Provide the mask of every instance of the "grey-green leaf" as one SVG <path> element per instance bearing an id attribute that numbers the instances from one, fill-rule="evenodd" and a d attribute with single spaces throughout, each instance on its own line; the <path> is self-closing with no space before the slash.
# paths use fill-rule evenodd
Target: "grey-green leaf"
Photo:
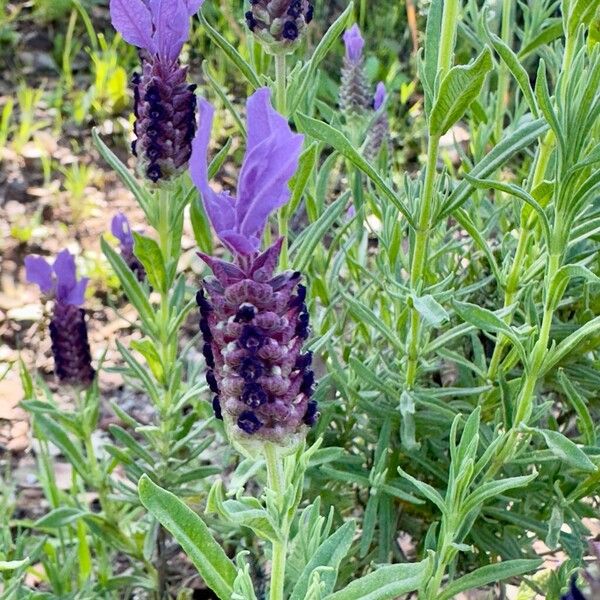
<path id="1" fill-rule="evenodd" d="M 455 66 L 448 72 L 442 81 L 435 103 L 432 109 L 429 126 L 431 136 L 440 136 L 447 132 L 464 114 L 472 102 L 476 99 L 480 92 L 487 74 L 492 69 L 492 60 L 490 51 L 487 47 L 476 59 L 467 65 Z"/>
<path id="2" fill-rule="evenodd" d="M 215 592 L 221 600 L 230 600 L 233 592 L 233 587 L 237 574 L 237 569 L 213 537 L 210 531 L 201 518 L 173 494 L 154 484 L 147 475 L 142 475 L 138 485 L 138 489 L 141 502 L 174 537 L 183 549 L 211 590 Z"/>

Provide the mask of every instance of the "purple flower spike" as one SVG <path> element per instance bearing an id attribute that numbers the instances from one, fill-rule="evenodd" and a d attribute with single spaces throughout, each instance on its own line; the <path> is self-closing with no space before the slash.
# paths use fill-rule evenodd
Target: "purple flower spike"
<path id="1" fill-rule="evenodd" d="M 385 85 L 381 80 L 377 85 L 373 100 L 373 110 L 378 111 L 384 103 L 386 99 L 387 95 Z"/>
<path id="2" fill-rule="evenodd" d="M 273 109 L 270 102 L 270 89 L 261 87 L 247 101 L 247 121 L 248 125 L 247 146 L 237 186 L 237 198 L 225 192 L 214 192 L 208 181 L 207 156 L 214 110 L 206 100 L 199 100 L 199 127 L 192 145 L 192 155 L 190 159 L 190 174 L 201 195 L 206 211 L 217 234 L 224 244 L 237 255 L 250 256 L 258 251 L 263 230 L 270 213 L 286 203 L 290 196 L 288 184 L 297 167 L 304 136 L 292 132 L 286 120 Z"/>
<path id="3" fill-rule="evenodd" d="M 306 288 L 300 284 L 300 273 L 290 271 L 274 275 L 281 244 L 280 239 L 265 252 L 248 257 L 237 266 L 226 268 L 224 262 L 202 255 L 215 276 L 205 280 L 197 297 L 201 315 L 200 327 L 204 342 L 202 350 L 207 364 L 206 380 L 211 391 L 219 397 L 213 401 L 215 416 L 223 419 L 230 439 L 246 452 L 253 442 L 270 441 L 289 449 L 304 437 L 308 427 L 314 425 L 318 417 L 317 403 L 312 398 L 314 382 L 311 352 L 302 353 L 303 342 L 308 333 L 308 315 L 305 302 Z"/>
<path id="4" fill-rule="evenodd" d="M 133 75 L 134 107 L 135 120 L 134 131 L 137 139 L 132 144 L 132 153 L 139 158 L 139 166 L 144 175 L 154 183 L 178 174 L 187 163 L 191 152 L 191 141 L 195 132 L 195 111 L 196 107 L 195 86 L 186 84 L 187 68 L 180 66 L 178 58 L 182 48 L 189 36 L 190 16 L 196 13 L 204 0 L 110 0 L 110 11 L 113 25 L 126 41 L 139 48 L 142 65 L 142 73 Z"/>
<path id="5" fill-rule="evenodd" d="M 57 257 L 52 266 L 42 257 L 32 256 L 26 257 L 25 262 L 27 280 L 38 285 L 43 294 L 53 294 L 55 298 L 53 313 L 50 325 L 50 331 L 56 374 L 61 382 L 87 388 L 94 380 L 95 372 L 91 365 L 91 357 L 84 311 L 79 307 L 83 302 L 88 279 L 84 277 L 77 281 L 75 259 L 67 250 L 63 250 Z"/>
<path id="6" fill-rule="evenodd" d="M 351 62 L 355 64 L 359 63 L 362 58 L 362 53 L 364 46 L 364 40 L 361 34 L 360 29 L 357 24 L 355 24 L 343 34 L 343 39 L 346 50 L 346 58 Z"/>

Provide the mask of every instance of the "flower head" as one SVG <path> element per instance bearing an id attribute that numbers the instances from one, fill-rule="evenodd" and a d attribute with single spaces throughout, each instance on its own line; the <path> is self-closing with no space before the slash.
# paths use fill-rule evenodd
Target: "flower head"
<path id="1" fill-rule="evenodd" d="M 282 243 L 281 239 L 261 254 L 256 253 L 237 264 L 228 263 L 205 255 L 200 255 L 213 271 L 214 277 L 203 281 L 197 299 L 201 314 L 200 327 L 204 342 L 202 350 L 207 365 L 206 380 L 213 395 L 212 403 L 216 418 L 223 419 L 230 439 L 244 454 L 252 454 L 265 440 L 291 450 L 302 440 L 308 427 L 313 426 L 318 417 L 317 404 L 313 399 L 314 375 L 311 369 L 312 353 L 301 350 L 308 333 L 308 314 L 305 303 L 306 289 L 300 282 L 300 273 L 290 271 L 274 275 Z"/>
<path id="2" fill-rule="evenodd" d="M 284 54 L 292 52 L 298 45 L 304 34 L 307 25 L 313 20 L 313 5 L 307 0 L 250 0 L 250 8 L 245 15 L 247 25 L 250 30 L 260 41 L 268 52 L 275 54 Z"/>
<path id="3" fill-rule="evenodd" d="M 355 64 L 359 63 L 362 58 L 362 53 L 364 46 L 364 40 L 362 36 L 358 25 L 354 24 L 351 28 L 346 31 L 343 36 L 343 40 L 345 45 L 346 55 L 347 60 Z"/>
<path id="4" fill-rule="evenodd" d="M 187 69 L 179 65 L 178 58 L 183 45 L 188 38 L 190 16 L 196 13 L 204 0 L 110 0 L 110 10 L 113 25 L 126 41 L 140 48 L 142 72 L 133 76 L 135 126 L 134 131 L 137 139 L 132 144 L 133 154 L 139 158 L 139 167 L 147 178 L 154 182 L 177 175 L 187 163 L 191 152 L 191 141 L 195 132 L 195 111 L 196 107 L 195 86 L 186 83 Z"/>
<path id="5" fill-rule="evenodd" d="M 134 253 L 134 239 L 129 222 L 125 214 L 120 212 L 115 214 L 111 222 L 111 232 L 119 241 L 121 255 L 126 264 L 135 275 L 140 282 L 146 280 L 146 273 L 144 267 Z"/>
<path id="6" fill-rule="evenodd" d="M 304 136 L 292 132 L 286 120 L 273 109 L 270 102 L 270 92 L 268 88 L 260 88 L 247 101 L 247 148 L 240 173 L 235 197 L 226 192 L 217 192 L 209 185 L 207 156 L 214 111 L 213 107 L 202 98 L 199 102 L 199 127 L 193 143 L 189 169 L 193 181 L 200 193 L 208 216 L 219 238 L 235 254 L 249 256 L 258 251 L 262 234 L 269 214 L 286 203 L 291 195 L 287 184 L 296 170 Z"/>
<path id="7" fill-rule="evenodd" d="M 79 307 L 83 302 L 88 278 L 77 280 L 74 257 L 66 249 L 57 256 L 52 266 L 44 258 L 37 256 L 29 256 L 25 258 L 26 276 L 28 281 L 37 284 L 44 294 L 53 295 L 55 299 L 52 318 L 50 324 L 50 333 L 56 374 L 60 382 L 87 388 L 94 380 L 95 372 L 91 364 L 91 357 L 84 311 Z"/>
<path id="8" fill-rule="evenodd" d="M 345 53 L 341 75 L 341 82 L 339 94 L 340 100 L 340 106 L 347 117 L 354 118 L 364 116 L 371 104 L 369 87 L 368 87 L 363 67 L 362 52 L 364 45 L 364 41 L 361 35 L 359 27 L 355 24 L 343 34 L 343 39 L 345 46 Z"/>

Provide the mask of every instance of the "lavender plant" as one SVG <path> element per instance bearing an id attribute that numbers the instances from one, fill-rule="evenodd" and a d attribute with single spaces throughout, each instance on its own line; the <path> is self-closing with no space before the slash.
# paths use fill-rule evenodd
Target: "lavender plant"
<path id="1" fill-rule="evenodd" d="M 170 597 L 170 562 L 180 546 L 208 588 L 226 600 L 391 600 L 408 595 L 424 600 L 448 600 L 469 589 L 484 588 L 503 597 L 506 582 L 521 581 L 521 590 L 577 600 L 595 592 L 596 575 L 579 576 L 590 532 L 583 519 L 597 516 L 599 471 L 595 394 L 598 384 L 598 134 L 600 68 L 596 0 L 539 0 L 530 4 L 486 3 L 434 0 L 428 4 L 423 49 L 416 60 L 422 94 L 411 111 L 423 124 L 423 164 L 403 165 L 388 132 L 408 127 L 398 119 L 396 80 L 391 75 L 372 90 L 362 57 L 366 39 L 372 48 L 378 31 L 350 24 L 354 8 L 350 3 L 310 52 L 312 31 L 323 29 L 309 2 L 251 2 L 238 17 L 246 26 L 248 48 L 208 23 L 207 4 L 199 18 L 222 73 L 203 66 L 206 84 L 222 102 L 228 122 L 246 142 L 235 194 L 225 191 L 233 178 L 222 167 L 237 147 L 232 135 L 209 163 L 215 107 L 197 94 L 179 57 L 201 2 L 188 0 L 111 0 L 112 23 L 127 42 L 139 48 L 142 72 L 132 77 L 138 180 L 94 132 L 97 148 L 135 197 L 146 218 L 143 234 L 131 230 L 128 215 L 116 214 L 110 224 L 120 252 L 103 239 L 102 249 L 138 316 L 135 341 L 118 345 L 124 365 L 115 369 L 155 408 L 153 423 L 140 423 L 115 403 L 112 408 L 122 424 L 109 426 L 112 439 L 99 457 L 91 438 L 98 421 L 99 395 L 81 308 L 86 280 L 76 281 L 72 256 L 62 252 L 52 267 L 43 258 L 27 258 L 28 279 L 55 296 L 51 331 L 57 376 L 74 390 L 75 410 L 63 415 L 46 387 L 23 372 L 27 409 L 34 415 L 42 465 L 48 472 L 48 442 L 54 443 L 75 467 L 72 499 L 47 486 L 52 510 L 35 525 L 91 561 L 90 537 L 98 563 L 88 588 L 72 575 L 54 580 L 55 593 L 127 594 L 134 588 L 160 599 Z M 180 268 L 182 239 L 187 212 L 200 250 L 199 277 Z M 245 105 L 246 124 L 220 81 L 240 75 L 250 92 Z M 568 557 L 555 571 L 541 566 L 539 542 Z M 78 500 L 84 490 L 97 492 L 100 511 L 92 514 Z M 199 306 L 199 331 L 186 340 L 182 329 Z M 342 73 L 324 59 L 343 41 Z M 460 125 L 469 131 L 469 145 L 448 144 Z M 128 557 L 125 575 L 109 566 L 117 554 Z M 213 232 L 223 245 L 214 249 Z"/>

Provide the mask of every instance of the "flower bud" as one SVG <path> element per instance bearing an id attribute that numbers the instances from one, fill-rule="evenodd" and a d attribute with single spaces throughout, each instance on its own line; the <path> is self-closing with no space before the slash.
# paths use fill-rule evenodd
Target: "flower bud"
<path id="1" fill-rule="evenodd" d="M 270 54 L 287 54 L 293 52 L 299 44 L 304 34 L 307 26 L 313 18 L 313 5 L 307 0 L 250 0 L 250 8 L 245 15 L 247 25 L 251 32 L 256 36 Z"/>

